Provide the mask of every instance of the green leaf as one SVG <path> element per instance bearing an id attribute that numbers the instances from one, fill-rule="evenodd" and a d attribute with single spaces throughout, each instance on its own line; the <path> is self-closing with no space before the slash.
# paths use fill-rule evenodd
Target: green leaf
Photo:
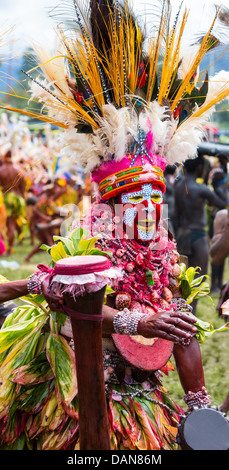
<path id="1" fill-rule="evenodd" d="M 67 342 L 64 338 L 56 334 L 50 333 L 47 343 L 46 347 L 46 351 L 47 357 L 55 377 L 55 386 L 57 394 L 58 402 L 64 404 L 68 407 L 70 406 L 71 402 L 77 393 L 76 369 L 75 364 L 75 357 L 73 351 Z"/>
<path id="2" fill-rule="evenodd" d="M 195 288 L 191 289 L 191 293 L 189 295 L 186 299 L 187 299 L 187 303 L 189 303 L 190 304 L 193 300 L 207 295 L 210 291 L 209 285 L 208 282 L 203 282 L 201 285 Z"/>
<path id="3" fill-rule="evenodd" d="M 31 319 L 27 321 L 22 321 L 7 327 L 2 328 L 0 331 L 0 354 L 7 350 L 15 343 L 19 342 L 32 331 L 42 322 L 46 321 L 47 319 L 43 313 L 39 316 Z"/>
<path id="4" fill-rule="evenodd" d="M 54 262 L 56 262 L 61 259 L 68 257 L 68 256 L 64 248 L 62 243 L 60 242 L 56 245 L 52 246 L 50 253 Z"/>
<path id="5" fill-rule="evenodd" d="M 55 322 L 59 325 L 64 326 L 64 325 L 66 321 L 66 315 L 64 313 L 51 311 L 51 315 L 54 321 Z"/>
<path id="6" fill-rule="evenodd" d="M 152 271 L 148 269 L 146 272 L 146 277 L 147 285 L 154 285 L 153 271 Z"/>
<path id="7" fill-rule="evenodd" d="M 193 287 L 201 283 L 203 279 L 207 279 L 205 278 L 209 279 L 209 276 L 205 275 L 203 275 L 199 277 L 194 279 L 191 283 L 191 287 Z"/>
<path id="8" fill-rule="evenodd" d="M 13 402 L 15 398 L 14 396 L 16 388 L 16 384 L 10 380 L 10 375 L 14 369 L 16 369 L 26 364 L 32 360 L 34 356 L 39 339 L 40 335 L 40 330 L 44 324 L 42 321 L 40 324 L 21 340 L 16 343 L 4 359 L 0 369 L 0 381 L 1 385 L 0 390 L 0 416 L 3 416 L 6 411 L 9 404 Z"/>
<path id="9" fill-rule="evenodd" d="M 78 250 L 84 250 L 86 253 L 91 250 L 90 249 L 94 248 L 95 244 L 97 240 L 97 238 L 93 237 L 95 238 L 87 239 L 81 239 L 79 242 L 78 246 Z"/>
<path id="10" fill-rule="evenodd" d="M 195 267 L 189 267 L 186 272 L 186 278 L 190 285 L 194 279 L 195 276 L 197 271 L 199 268 L 200 267 L 193 268 Z"/>
<path id="11" fill-rule="evenodd" d="M 186 265 L 184 263 L 180 263 L 181 272 L 179 278 L 180 280 L 185 279 L 186 271 Z"/>
<path id="12" fill-rule="evenodd" d="M 107 295 L 115 293 L 115 292 L 111 287 L 107 285 L 106 288 L 106 293 Z"/>
<path id="13" fill-rule="evenodd" d="M 18 401 L 18 407 L 21 411 L 30 413 L 31 414 L 39 412 L 47 401 L 53 392 L 54 388 L 54 380 L 43 382 L 30 387 L 26 386 L 21 386 L 20 393 L 17 399 Z"/>
<path id="14" fill-rule="evenodd" d="M 95 255 L 108 256 L 112 255 L 112 252 L 106 251 L 102 251 L 98 249 L 95 248 L 90 251 L 90 255 Z"/>
<path id="15" fill-rule="evenodd" d="M 195 326 L 198 330 L 196 337 L 199 342 L 203 344 L 207 338 L 211 337 L 213 334 L 229 330 L 229 323 L 227 323 L 221 327 L 217 329 L 215 329 L 212 323 L 203 321 L 198 318 L 196 320 Z"/>
<path id="16" fill-rule="evenodd" d="M 43 243 L 40 247 L 40 249 L 45 250 L 46 250 L 49 254 L 52 247 L 48 245 L 44 244 Z"/>
<path id="17" fill-rule="evenodd" d="M 183 298 L 186 299 L 190 296 L 191 292 L 191 288 L 188 281 L 185 279 L 183 279 L 180 283 L 180 287 L 182 295 Z"/>
<path id="18" fill-rule="evenodd" d="M 56 241 L 58 240 L 63 243 L 65 249 L 68 255 L 74 256 L 75 254 L 75 250 L 74 245 L 71 239 L 66 237 L 57 236 L 53 236 L 53 240 Z"/>
<path id="19" fill-rule="evenodd" d="M 53 378 L 53 373 L 50 367 L 50 365 L 47 359 L 45 351 L 43 351 L 37 356 L 29 363 L 12 371 L 11 376 L 12 381 L 21 385 L 32 385 L 42 383 L 48 381 Z"/>

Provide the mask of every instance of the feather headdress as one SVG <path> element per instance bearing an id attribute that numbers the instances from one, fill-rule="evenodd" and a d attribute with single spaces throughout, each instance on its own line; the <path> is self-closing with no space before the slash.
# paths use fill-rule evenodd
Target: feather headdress
<path id="1" fill-rule="evenodd" d="M 118 184 L 111 184 L 105 167 L 110 169 L 111 175 L 114 181 L 113 164 L 124 162 L 123 169 L 131 184 L 144 174 L 149 178 L 149 164 L 152 168 L 152 178 L 162 182 L 160 171 L 166 164 L 181 163 L 186 159 L 194 156 L 202 135 L 205 123 L 217 103 L 229 96 L 229 72 L 222 72 L 209 80 L 207 72 L 202 82 L 198 77 L 199 66 L 206 53 L 212 48 L 220 44 L 220 37 L 217 37 L 216 24 L 223 17 L 221 8 L 217 8 L 208 30 L 198 39 L 188 63 L 182 53 L 182 40 L 188 18 L 189 11 L 181 5 L 172 23 L 170 0 L 161 0 L 161 10 L 155 9 L 155 27 L 151 38 L 146 38 L 145 28 L 140 27 L 127 1 L 121 6 L 117 0 L 90 0 L 89 8 L 83 0 L 72 0 L 65 9 L 67 30 L 58 24 L 59 50 L 51 57 L 42 47 L 37 52 L 44 77 L 34 79 L 30 72 L 25 72 L 31 79 L 32 98 L 44 103 L 43 112 L 38 115 L 24 110 L 23 113 L 48 121 L 64 129 L 62 136 L 74 161 L 94 173 L 94 180 L 105 190 L 101 192 L 104 199 L 119 191 L 126 177 L 118 171 Z M 55 13 L 60 16 L 60 6 Z M 101 175 L 106 174 L 105 184 Z M 220 32 L 222 37 L 222 20 Z"/>

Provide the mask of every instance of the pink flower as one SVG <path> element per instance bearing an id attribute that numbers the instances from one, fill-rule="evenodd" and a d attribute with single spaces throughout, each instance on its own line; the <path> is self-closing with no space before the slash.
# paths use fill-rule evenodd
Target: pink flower
<path id="1" fill-rule="evenodd" d="M 101 220 L 105 221 L 106 220 L 108 219 L 108 214 L 105 212 L 104 211 L 101 215 Z"/>
<path id="2" fill-rule="evenodd" d="M 144 257 L 142 253 L 138 253 L 135 260 L 137 265 L 142 265 L 144 262 Z"/>
<path id="3" fill-rule="evenodd" d="M 120 217 L 119 216 L 115 216 L 113 219 L 113 221 L 116 225 L 117 224 L 120 222 Z"/>
<path id="4" fill-rule="evenodd" d="M 151 294 L 151 301 L 154 302 L 158 301 L 160 298 L 160 296 L 156 290 L 154 290 Z"/>
<path id="5" fill-rule="evenodd" d="M 135 267 L 135 263 L 134 262 L 130 262 L 126 265 L 126 269 L 129 273 L 133 272 L 133 271 Z"/>

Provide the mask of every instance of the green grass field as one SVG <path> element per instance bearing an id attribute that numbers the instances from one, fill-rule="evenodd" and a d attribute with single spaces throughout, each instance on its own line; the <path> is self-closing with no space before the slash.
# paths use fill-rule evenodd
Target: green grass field
<path id="1" fill-rule="evenodd" d="M 212 404 L 220 405 L 229 389 L 228 348 L 229 350 L 229 332 L 215 333 L 211 338 L 207 339 L 201 347 L 202 356 L 205 374 L 206 387 L 211 397 Z M 0 268 L 0 273 L 8 279 L 13 280 L 22 279 L 27 277 L 33 272 L 37 264 L 41 263 L 48 264 L 49 258 L 45 251 L 41 251 L 34 256 L 29 263 L 25 263 L 23 260 L 31 249 L 29 238 L 25 238 L 22 245 L 15 246 L 14 253 L 9 257 L 3 255 L 0 259 L 11 261 L 17 261 L 21 268 L 12 270 Z M 201 319 L 213 323 L 214 327 L 218 328 L 224 324 L 223 318 L 219 318 L 216 311 L 216 307 L 218 300 L 218 295 L 214 294 L 212 296 L 213 303 L 206 297 L 198 301 L 197 310 L 197 316 Z M 170 372 L 169 376 L 165 378 L 163 382 L 165 387 L 169 390 L 171 397 L 178 402 L 180 406 L 184 406 L 183 397 L 183 391 L 179 381 L 178 375 L 176 371 Z M 226 262 L 224 277 L 224 283 L 229 279 L 229 271 L 228 262 Z M 175 365 L 172 357 L 173 366 Z"/>

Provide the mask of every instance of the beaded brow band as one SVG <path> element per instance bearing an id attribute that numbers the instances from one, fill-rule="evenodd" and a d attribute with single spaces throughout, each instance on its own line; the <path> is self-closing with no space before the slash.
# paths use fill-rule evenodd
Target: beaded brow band
<path id="1" fill-rule="evenodd" d="M 148 172 L 135 169 L 133 173 L 131 178 L 127 178 L 125 177 L 130 176 L 126 174 L 128 170 L 122 171 L 124 172 L 119 172 L 120 177 L 115 179 L 116 180 L 112 182 L 112 177 L 114 178 L 115 174 L 110 178 L 109 179 L 107 178 L 100 183 L 99 188 L 100 193 L 102 197 L 107 195 L 116 191 L 117 191 L 121 186 L 123 190 L 126 187 L 136 184 L 136 182 L 145 182 L 139 177 L 143 177 L 141 176 L 148 173 Z M 165 184 L 165 180 L 163 176 L 160 174 L 162 170 L 158 171 L 157 171 L 156 167 L 153 167 L 153 171 L 151 173 L 151 177 L 157 181 L 158 183 Z"/>

